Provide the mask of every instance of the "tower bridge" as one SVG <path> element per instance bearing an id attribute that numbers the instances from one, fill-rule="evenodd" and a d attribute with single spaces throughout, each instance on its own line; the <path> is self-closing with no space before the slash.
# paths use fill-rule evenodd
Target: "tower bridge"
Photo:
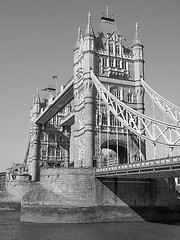
<path id="1" fill-rule="evenodd" d="M 165 99 L 148 85 L 148 78 L 145 82 L 144 62 L 144 47 L 140 37 L 138 24 L 135 25 L 135 35 L 130 47 L 117 27 L 114 19 L 107 8 L 107 12 L 101 18 L 96 31 L 92 25 L 90 12 L 88 17 L 84 33 L 78 28 L 77 39 L 74 48 L 73 76 L 60 90 L 52 83 L 43 89 L 44 97 L 40 98 L 39 90 L 35 93 L 30 114 L 30 124 L 28 145 L 23 165 L 14 165 L 7 174 L 7 193 L 2 195 L 11 200 L 21 199 L 21 221 L 30 222 L 76 223 L 138 221 L 146 220 L 150 221 L 173 220 L 179 220 L 180 206 L 180 124 L 180 108 Z M 149 97 L 151 102 L 152 114 L 145 115 L 145 94 Z M 146 151 L 151 151 L 153 155 L 150 161 Z M 162 154 L 161 158 L 158 154 L 159 147 Z"/>
<path id="2" fill-rule="evenodd" d="M 90 13 L 89 12 L 87 25 L 83 36 L 79 27 L 77 39 L 74 49 L 74 75 L 58 94 L 55 86 L 48 86 L 45 90 L 46 94 L 42 102 L 38 92 L 35 94 L 31 111 L 30 130 L 30 138 L 27 152 L 24 163 L 25 167 L 31 176 L 33 181 L 38 181 L 41 169 L 48 167 L 62 167 L 89 168 L 96 167 L 95 176 L 99 178 L 103 177 L 140 178 L 156 178 L 159 174 L 164 177 L 167 176 L 179 177 L 179 157 L 173 157 L 173 150 L 180 147 L 180 128 L 179 124 L 180 116 L 180 108 L 171 103 L 157 93 L 144 81 L 145 77 L 144 70 L 144 47 L 139 34 L 139 27 L 136 23 L 134 40 L 130 48 L 125 39 L 120 33 L 116 25 L 114 18 L 107 13 L 101 19 L 96 32 L 92 26 Z M 156 119 L 155 115 L 151 117 L 145 115 L 145 110 L 144 95 L 146 91 L 152 100 L 152 106 L 156 105 L 162 113 L 164 117 L 164 121 Z M 167 146 L 166 155 L 171 156 L 159 160 L 154 153 L 154 160 L 147 161 L 146 152 L 147 141 L 152 143 L 152 152 L 156 152 L 157 145 L 159 144 Z M 73 144 L 75 150 L 73 160 L 70 161 L 71 144 Z M 70 140 L 72 124 L 74 127 L 73 140 Z M 109 152 L 116 157 L 109 158 Z"/>

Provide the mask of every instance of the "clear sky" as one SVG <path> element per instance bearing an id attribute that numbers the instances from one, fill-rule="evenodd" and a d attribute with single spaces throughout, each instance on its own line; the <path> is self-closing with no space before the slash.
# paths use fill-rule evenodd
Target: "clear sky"
<path id="1" fill-rule="evenodd" d="M 88 11 L 92 13 L 92 23 L 95 30 L 98 26 L 102 14 L 108 4 L 110 10 L 113 14 L 120 33 L 126 37 L 127 42 L 131 45 L 133 40 L 135 29 L 135 23 L 138 22 L 140 34 L 144 45 L 145 61 L 145 77 L 147 82 L 158 92 L 176 105 L 180 106 L 180 73 L 180 0 L 175 0 L 76 0 L 0 0 L 0 81 L 1 85 L 0 104 L 0 172 L 3 171 L 14 162 L 23 162 L 28 142 L 29 120 L 30 107 L 31 107 L 33 96 L 37 89 L 41 90 L 50 82 L 53 75 L 57 75 L 61 86 L 73 75 L 73 50 L 77 36 L 77 30 L 80 25 L 84 32 L 87 22 Z"/>

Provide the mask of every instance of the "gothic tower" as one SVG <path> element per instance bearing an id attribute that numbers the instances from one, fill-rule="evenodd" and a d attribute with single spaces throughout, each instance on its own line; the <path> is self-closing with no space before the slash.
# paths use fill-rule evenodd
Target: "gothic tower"
<path id="1" fill-rule="evenodd" d="M 94 64 L 95 62 L 95 37 L 91 22 L 91 16 L 89 12 L 88 17 L 88 22 L 83 36 L 81 36 L 80 28 L 78 31 L 78 37 L 77 42 L 75 46 L 74 53 L 74 96 L 75 126 L 74 134 L 75 146 L 75 167 L 84 166 L 88 167 L 92 167 L 92 160 L 94 153 L 94 139 L 95 131 L 94 127 L 95 123 L 95 91 L 90 75 L 90 69 L 95 70 Z"/>
<path id="2" fill-rule="evenodd" d="M 145 142 L 138 138 L 132 133 L 126 130 L 122 124 L 118 122 L 110 111 L 105 105 L 98 95 L 90 76 L 90 70 L 92 70 L 101 82 L 112 94 L 132 108 L 144 114 L 144 92 L 140 82 L 140 77 L 144 78 L 144 68 L 143 45 L 139 35 L 138 25 L 136 23 L 136 28 L 135 35 L 132 47 L 129 47 L 125 39 L 120 33 L 117 27 L 113 16 L 109 14 L 109 10 L 107 6 L 107 11 L 102 18 L 96 32 L 95 33 L 92 26 L 90 13 L 88 16 L 88 23 L 83 36 L 79 27 L 78 32 L 78 36 L 74 51 L 74 84 L 75 116 L 75 131 L 74 135 L 75 145 L 75 167 L 81 166 L 92 167 L 94 158 L 97 164 L 106 164 L 102 159 L 98 163 L 98 159 L 102 157 L 102 149 L 104 148 L 113 150 L 118 155 L 118 163 L 133 162 L 145 158 Z"/>
<path id="3" fill-rule="evenodd" d="M 52 119 L 42 126 L 37 124 L 36 125 L 36 120 L 42 111 L 43 111 L 49 106 L 56 96 L 56 90 L 55 85 L 51 84 L 46 88 L 42 90 L 45 92 L 42 102 L 40 99 L 39 92 L 36 93 L 33 100 L 33 105 L 31 109 L 30 120 L 29 143 L 27 154 L 24 162 L 25 166 L 29 173 L 32 181 L 37 181 L 40 177 L 41 168 L 68 167 L 69 165 L 70 155 L 69 150 L 70 152 L 70 127 L 67 126 L 61 127 L 59 123 L 63 120 L 64 116 L 68 114 L 69 110 L 70 110 L 69 105 L 64 109 L 55 115 Z"/>

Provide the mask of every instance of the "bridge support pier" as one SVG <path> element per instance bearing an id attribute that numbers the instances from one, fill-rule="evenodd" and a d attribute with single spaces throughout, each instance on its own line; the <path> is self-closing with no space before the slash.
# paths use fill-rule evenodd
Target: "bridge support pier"
<path id="1" fill-rule="evenodd" d="M 123 179 L 111 177 L 106 177 L 102 179 L 95 178 L 95 173 L 93 168 L 64 168 L 54 169 L 44 169 L 41 171 L 40 184 L 32 186 L 30 186 L 29 192 L 24 195 L 21 212 L 21 221 L 30 222 L 53 223 L 81 223 L 104 222 L 116 222 L 139 221 L 164 221 L 179 220 L 180 214 L 180 206 L 174 183 L 174 179 Z"/>

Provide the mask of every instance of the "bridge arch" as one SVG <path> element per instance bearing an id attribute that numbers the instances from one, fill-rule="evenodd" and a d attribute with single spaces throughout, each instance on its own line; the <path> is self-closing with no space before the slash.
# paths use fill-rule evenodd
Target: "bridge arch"
<path id="1" fill-rule="evenodd" d="M 123 164 L 128 162 L 127 153 L 127 146 L 126 142 L 122 141 L 118 141 L 118 142 L 115 140 L 108 140 L 110 141 L 106 141 L 101 145 L 101 149 L 103 152 L 103 149 L 107 149 L 107 151 L 110 150 L 108 151 L 113 151 L 116 155 L 116 159 L 117 159 L 116 163 L 119 164 Z"/>

